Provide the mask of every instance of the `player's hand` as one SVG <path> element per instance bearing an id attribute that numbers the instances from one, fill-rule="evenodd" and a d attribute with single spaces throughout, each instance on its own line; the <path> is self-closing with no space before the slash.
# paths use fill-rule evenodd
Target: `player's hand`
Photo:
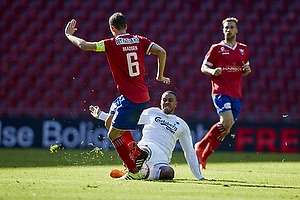
<path id="1" fill-rule="evenodd" d="M 243 71 L 243 75 L 247 75 L 251 72 L 251 68 L 250 68 L 249 64 L 246 63 L 246 65 L 243 60 L 243 66 L 242 67 Z"/>
<path id="2" fill-rule="evenodd" d="M 219 76 L 222 72 L 222 68 L 218 68 L 214 69 L 214 70 L 212 74 L 214 76 Z"/>
<path id="3" fill-rule="evenodd" d="M 77 20 L 73 19 L 69 22 L 68 23 L 65 28 L 65 34 L 68 34 L 73 35 L 76 30 L 79 30 L 75 27 L 76 25 L 76 21 Z"/>
<path id="4" fill-rule="evenodd" d="M 91 114 L 94 118 L 98 118 L 98 116 L 100 112 L 100 108 L 97 106 L 90 105 L 89 108 L 89 109 L 91 112 Z"/>
<path id="5" fill-rule="evenodd" d="M 170 78 L 165 77 L 163 76 L 164 77 L 159 78 L 161 77 L 156 77 L 156 80 L 162 82 L 166 84 L 170 84 Z"/>

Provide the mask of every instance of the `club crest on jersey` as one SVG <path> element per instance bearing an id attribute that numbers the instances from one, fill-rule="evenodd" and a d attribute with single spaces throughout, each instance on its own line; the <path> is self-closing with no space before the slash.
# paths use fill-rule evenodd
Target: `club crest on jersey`
<path id="1" fill-rule="evenodd" d="M 243 54 L 244 56 L 244 49 L 239 49 L 239 50 L 242 56 Z"/>

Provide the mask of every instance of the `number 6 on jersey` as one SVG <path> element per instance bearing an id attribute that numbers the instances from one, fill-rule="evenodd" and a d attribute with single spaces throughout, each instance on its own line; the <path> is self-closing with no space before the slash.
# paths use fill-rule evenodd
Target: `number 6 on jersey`
<path id="1" fill-rule="evenodd" d="M 139 67 L 139 63 L 137 62 L 138 58 L 137 54 L 134 52 L 130 53 L 128 53 L 126 54 L 127 58 L 128 67 L 129 71 L 129 75 L 132 77 L 137 76 L 140 74 Z M 134 70 L 134 66 L 135 68 L 135 73 Z M 131 61 L 136 61 L 134 62 Z"/>

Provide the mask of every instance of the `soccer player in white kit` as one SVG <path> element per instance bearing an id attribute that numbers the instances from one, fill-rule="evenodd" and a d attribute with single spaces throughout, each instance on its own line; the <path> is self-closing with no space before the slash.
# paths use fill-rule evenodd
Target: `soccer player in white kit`
<path id="1" fill-rule="evenodd" d="M 178 139 L 184 152 L 184 154 L 191 171 L 197 180 L 204 179 L 200 170 L 197 157 L 193 147 L 191 133 L 188 125 L 184 120 L 174 114 L 175 108 L 177 105 L 176 94 L 172 91 L 167 91 L 162 94 L 161 101 L 161 108 L 156 107 L 152 107 L 144 110 L 141 115 L 138 124 L 143 125 L 142 134 L 143 134 L 142 139 L 137 143 L 140 148 L 149 152 L 149 156 L 145 163 L 149 166 L 150 171 L 148 179 L 174 179 L 174 169 L 168 164 L 170 163 L 177 139 Z M 108 115 L 102 111 L 96 106 L 90 106 L 91 114 L 98 119 L 105 120 Z M 111 110 L 114 109 L 112 104 Z"/>

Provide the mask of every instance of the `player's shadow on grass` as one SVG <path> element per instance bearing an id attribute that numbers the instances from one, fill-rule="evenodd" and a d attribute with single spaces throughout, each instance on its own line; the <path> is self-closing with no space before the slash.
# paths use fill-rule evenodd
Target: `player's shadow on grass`
<path id="1" fill-rule="evenodd" d="M 244 181 L 236 180 L 224 180 L 218 179 L 220 180 L 212 179 L 199 180 L 183 179 L 174 179 L 172 180 L 154 180 L 157 181 L 163 182 L 182 183 L 196 184 L 205 185 L 217 185 L 227 187 L 240 187 L 259 188 L 263 188 L 282 189 L 300 189 L 300 186 L 287 186 L 277 185 L 257 184 L 253 183 L 253 184 L 248 183 Z"/>

